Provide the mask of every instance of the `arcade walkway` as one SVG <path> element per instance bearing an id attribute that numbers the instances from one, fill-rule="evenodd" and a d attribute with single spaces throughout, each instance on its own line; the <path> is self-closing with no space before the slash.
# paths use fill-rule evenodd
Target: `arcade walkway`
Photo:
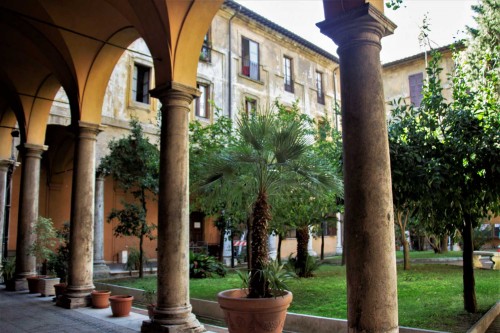
<path id="1" fill-rule="evenodd" d="M 129 317 L 121 318 L 116 318 L 112 317 L 110 308 L 105 309 L 82 308 L 73 310 L 69 310 L 58 307 L 52 301 L 52 297 L 40 297 L 39 294 L 30 294 L 27 292 L 9 292 L 5 291 L 4 286 L 0 286 L 0 332 L 5 333 L 25 333 L 29 332 L 46 333 L 66 333 L 84 332 L 93 333 L 97 332 L 108 333 L 125 333 L 140 332 L 142 321 L 147 319 L 147 316 L 136 312 L 132 312 Z M 221 333 L 228 331 L 221 328 L 205 325 L 206 329 L 213 333 Z"/>

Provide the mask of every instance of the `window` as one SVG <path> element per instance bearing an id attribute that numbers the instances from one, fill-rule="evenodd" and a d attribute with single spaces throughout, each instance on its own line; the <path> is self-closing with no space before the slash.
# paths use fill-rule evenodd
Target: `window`
<path id="1" fill-rule="evenodd" d="M 421 103 L 423 96 L 422 97 L 423 79 L 423 73 L 418 73 L 409 76 L 410 99 L 411 105 L 412 103 L 415 107 L 419 107 Z"/>
<path id="2" fill-rule="evenodd" d="M 283 60 L 283 64 L 284 82 L 285 91 L 287 91 L 293 93 L 294 91 L 292 75 L 293 71 L 293 63 L 291 58 L 285 56 Z"/>
<path id="3" fill-rule="evenodd" d="M 329 223 L 325 221 L 323 222 L 322 223 L 322 227 L 323 235 L 326 236 L 337 236 L 337 230 L 336 223 L 332 223 L 332 222 Z"/>
<path id="4" fill-rule="evenodd" d="M 254 99 L 247 97 L 245 99 L 245 111 L 247 115 L 251 114 L 256 112 L 257 108 L 257 101 Z"/>
<path id="5" fill-rule="evenodd" d="M 208 85 L 204 84 L 198 84 L 197 87 L 199 90 L 201 94 L 196 100 L 195 109 L 195 115 L 198 117 L 204 118 L 208 118 L 210 117 L 209 106 L 209 97 L 210 95 L 209 90 L 210 90 Z"/>
<path id="6" fill-rule="evenodd" d="M 246 38 L 242 38 L 242 75 L 243 75 L 255 80 L 260 80 L 259 73 L 259 44 Z"/>
<path id="7" fill-rule="evenodd" d="M 296 238 L 296 229 L 289 229 L 291 230 L 287 230 L 285 237 L 286 238 Z"/>
<path id="8" fill-rule="evenodd" d="M 151 77 L 151 68 L 140 64 L 135 63 L 134 66 L 133 78 L 132 87 L 132 97 L 133 101 L 148 104 L 150 103 L 149 96 L 150 85 Z"/>
<path id="9" fill-rule="evenodd" d="M 200 61 L 209 62 L 211 61 L 211 46 L 210 29 L 205 36 L 200 54 Z"/>
<path id="10" fill-rule="evenodd" d="M 323 73 L 319 72 L 316 72 L 316 79 L 317 99 L 317 103 L 324 105 L 325 103 L 324 91 L 323 84 Z"/>

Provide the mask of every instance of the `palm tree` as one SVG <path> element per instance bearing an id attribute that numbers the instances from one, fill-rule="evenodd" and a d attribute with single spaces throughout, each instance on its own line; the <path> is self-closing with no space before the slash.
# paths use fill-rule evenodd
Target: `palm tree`
<path id="1" fill-rule="evenodd" d="M 329 174 L 315 168 L 315 166 L 304 163 L 306 157 L 311 151 L 311 138 L 305 118 L 299 115 L 298 110 L 287 111 L 277 102 L 278 112 L 272 107 L 262 112 L 249 115 L 244 115 L 239 119 L 237 132 L 238 140 L 234 145 L 229 146 L 220 153 L 206 167 L 207 175 L 202 185 L 205 189 L 209 188 L 214 199 L 223 195 L 228 202 L 241 197 L 241 193 L 245 194 L 247 201 L 252 203 L 250 208 L 251 224 L 251 265 L 248 297 L 253 298 L 270 297 L 268 283 L 261 272 L 268 262 L 268 226 L 271 219 L 269 196 L 286 190 L 294 179 L 306 180 L 311 184 L 318 187 L 324 187 L 330 184 Z"/>

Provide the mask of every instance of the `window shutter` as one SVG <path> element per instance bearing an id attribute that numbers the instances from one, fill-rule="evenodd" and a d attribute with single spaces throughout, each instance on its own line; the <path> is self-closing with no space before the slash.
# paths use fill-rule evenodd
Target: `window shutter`
<path id="1" fill-rule="evenodd" d="M 137 65 L 134 65 L 133 75 L 132 82 L 132 99 L 133 101 L 137 101 L 137 85 L 138 73 L 138 69 Z"/>

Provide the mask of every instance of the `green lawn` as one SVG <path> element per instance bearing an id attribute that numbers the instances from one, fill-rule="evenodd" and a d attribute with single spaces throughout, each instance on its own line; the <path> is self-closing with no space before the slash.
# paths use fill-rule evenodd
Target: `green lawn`
<path id="1" fill-rule="evenodd" d="M 447 258 L 451 258 L 449 257 L 456 258 L 454 257 L 461 258 L 462 256 L 462 251 L 448 251 L 443 253 L 437 254 L 436 254 L 432 251 L 410 251 L 410 260 L 413 259 L 426 259 Z M 399 259 L 403 259 L 403 251 L 396 251 L 396 258 Z"/>
<path id="2" fill-rule="evenodd" d="M 405 271 L 398 265 L 399 320 L 401 326 L 405 326 L 454 332 L 465 332 L 481 315 L 469 315 L 463 311 L 462 290 L 462 267 L 458 266 L 438 264 L 413 264 L 410 271 Z M 288 284 L 295 297 L 289 312 L 345 319 L 347 314 L 345 267 L 334 265 L 322 265 L 314 278 L 292 280 Z M 483 314 L 496 302 L 500 300 L 500 271 L 484 270 L 475 270 L 477 299 L 480 310 Z M 240 287 L 240 281 L 236 274 L 231 273 L 225 278 L 213 278 L 201 280 L 191 280 L 191 297 L 211 300 L 215 300 L 218 291 Z M 156 277 L 148 277 L 141 280 L 136 278 L 121 280 L 115 280 L 116 284 L 131 286 L 137 288 L 156 287 Z"/>

